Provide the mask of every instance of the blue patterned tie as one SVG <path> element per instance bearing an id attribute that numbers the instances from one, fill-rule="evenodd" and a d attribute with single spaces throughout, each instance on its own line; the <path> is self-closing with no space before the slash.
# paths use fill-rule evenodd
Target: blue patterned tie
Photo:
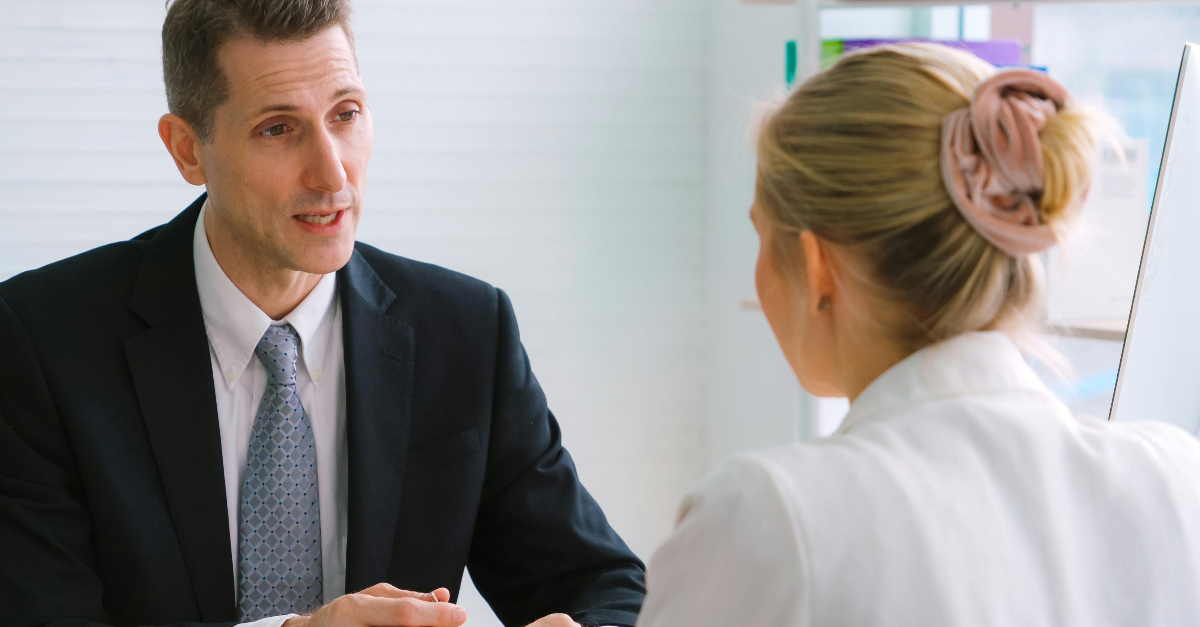
<path id="1" fill-rule="evenodd" d="M 239 541 L 239 611 L 241 623 L 275 615 L 311 612 L 322 604 L 323 591 L 320 518 L 315 444 L 310 422 L 297 393 L 296 372 L 300 342 L 298 335 L 290 325 L 271 325 L 255 349 L 256 356 L 267 369 L 269 380 L 253 424 L 241 494 Z"/>

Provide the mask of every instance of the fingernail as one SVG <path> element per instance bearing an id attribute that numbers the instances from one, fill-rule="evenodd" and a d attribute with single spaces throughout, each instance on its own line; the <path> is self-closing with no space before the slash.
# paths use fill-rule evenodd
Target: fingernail
<path id="1" fill-rule="evenodd" d="M 456 608 L 453 613 L 453 620 L 460 623 L 465 621 L 467 617 L 465 610 L 461 608 Z"/>

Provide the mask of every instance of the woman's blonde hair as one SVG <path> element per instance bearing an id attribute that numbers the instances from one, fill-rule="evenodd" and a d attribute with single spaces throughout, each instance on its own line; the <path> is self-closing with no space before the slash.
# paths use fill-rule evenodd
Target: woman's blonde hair
<path id="1" fill-rule="evenodd" d="M 759 137 L 757 193 L 760 211 L 769 219 L 783 260 L 794 260 L 795 234 L 805 229 L 852 252 L 873 292 L 900 314 L 886 325 L 893 338 L 911 350 L 968 331 L 987 329 L 1025 329 L 1041 304 L 1043 288 L 1040 260 L 1035 256 L 1013 256 L 994 247 L 967 223 L 947 192 L 942 176 L 940 153 L 943 120 L 949 113 L 969 105 L 977 84 L 992 75 L 996 68 L 972 55 L 936 44 L 906 44 L 874 48 L 849 55 L 803 84 L 765 120 Z M 1044 190 L 1036 201 L 1039 221 L 1061 230 L 1087 188 L 1097 147 L 1097 118 L 1070 103 L 1049 119 L 1040 134 L 1045 174 Z"/>

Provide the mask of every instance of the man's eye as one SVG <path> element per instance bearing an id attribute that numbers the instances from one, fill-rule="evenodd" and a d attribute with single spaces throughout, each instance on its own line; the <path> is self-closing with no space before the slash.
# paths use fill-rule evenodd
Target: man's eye
<path id="1" fill-rule="evenodd" d="M 285 133 L 287 129 L 286 124 L 278 124 L 268 128 L 262 132 L 262 135 L 273 137 L 279 136 Z"/>
<path id="2" fill-rule="evenodd" d="M 355 110 L 351 110 L 340 113 L 337 117 L 340 121 L 347 122 L 351 121 L 357 116 L 359 112 Z"/>

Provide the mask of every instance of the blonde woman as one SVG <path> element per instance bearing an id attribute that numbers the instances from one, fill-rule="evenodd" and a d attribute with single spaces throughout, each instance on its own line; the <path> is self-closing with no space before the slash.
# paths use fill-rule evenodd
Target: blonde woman
<path id="1" fill-rule="evenodd" d="M 908 45 L 875 49 L 845 58 L 798 89 L 766 122 L 760 137 L 757 194 L 750 215 L 762 241 L 755 279 L 765 315 L 800 383 L 814 395 L 850 397 L 851 410 L 833 437 L 740 456 L 720 468 L 685 500 L 676 532 L 652 558 L 640 627 L 770 626 L 787 625 L 1135 626 L 1200 624 L 1200 443 L 1177 428 L 1157 423 L 1112 424 L 1072 417 L 1029 368 L 1017 346 L 1043 296 L 1037 254 L 1053 245 L 1087 193 L 1098 126 L 1053 79 L 1032 70 L 1000 70 L 946 47 Z"/>

